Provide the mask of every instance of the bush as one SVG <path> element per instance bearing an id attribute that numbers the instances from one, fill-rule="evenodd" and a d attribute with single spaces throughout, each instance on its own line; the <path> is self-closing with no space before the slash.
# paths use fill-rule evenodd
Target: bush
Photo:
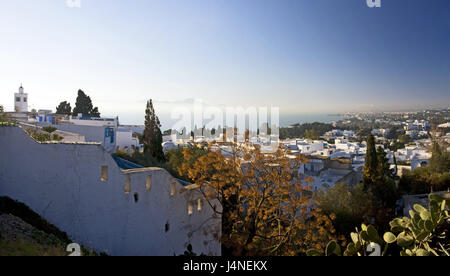
<path id="1" fill-rule="evenodd" d="M 403 175 L 400 180 L 399 187 L 405 192 L 411 194 L 423 194 L 427 193 L 441 191 L 445 191 L 450 188 L 450 172 L 440 173 L 432 172 L 429 167 L 420 167 L 410 173 Z"/>
<path id="2" fill-rule="evenodd" d="M 169 151 L 166 154 L 166 169 L 173 175 L 178 178 L 188 182 L 191 181 L 187 177 L 180 173 L 183 163 L 188 163 L 192 167 L 199 158 L 207 154 L 210 151 L 206 148 L 200 147 L 192 147 L 191 150 L 192 155 L 189 160 L 185 160 L 184 152 L 185 148 L 180 147 Z"/>
<path id="3" fill-rule="evenodd" d="M 51 132 L 55 132 L 51 130 L 56 128 L 49 127 L 53 129 L 48 129 L 44 132 L 43 133 L 38 131 L 37 129 L 33 129 L 31 128 L 26 130 L 30 137 L 39 142 L 57 141 L 61 141 L 65 138 L 57 134 L 53 134 L 52 136 Z"/>
<path id="4" fill-rule="evenodd" d="M 344 234 L 353 230 L 358 225 L 365 221 L 366 217 L 366 214 L 370 213 L 372 205 L 372 194 L 364 190 L 363 184 L 358 184 L 352 189 L 345 183 L 337 183 L 336 185 L 325 190 L 320 190 L 315 193 L 314 197 L 320 204 L 319 206 L 324 214 L 329 215 L 334 214 L 337 218 L 332 222 L 338 234 Z"/>
<path id="5" fill-rule="evenodd" d="M 67 253 L 62 245 L 53 245 L 52 246 L 35 243 L 29 241 L 17 240 L 10 240 L 1 242 L 0 252 L 0 256 L 67 256 Z"/>
<path id="6" fill-rule="evenodd" d="M 46 132 L 51 134 L 52 133 L 56 131 L 57 129 L 57 128 L 49 126 L 45 127 L 43 127 L 42 130 Z"/>
<path id="7" fill-rule="evenodd" d="M 54 133 L 53 138 L 52 140 L 57 141 L 61 141 L 65 138 L 57 134 L 55 134 Z"/>

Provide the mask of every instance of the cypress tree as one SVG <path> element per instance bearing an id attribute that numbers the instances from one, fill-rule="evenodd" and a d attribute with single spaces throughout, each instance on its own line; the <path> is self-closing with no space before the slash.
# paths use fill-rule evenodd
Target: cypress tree
<path id="1" fill-rule="evenodd" d="M 396 158 L 395 153 L 393 153 L 393 162 L 395 166 L 394 173 L 394 175 L 392 176 L 397 177 L 398 175 L 398 166 Z"/>
<path id="2" fill-rule="evenodd" d="M 72 109 L 70 103 L 66 101 L 62 102 L 61 102 L 57 108 L 56 106 L 56 114 L 66 115 L 70 115 L 72 113 Z"/>
<path id="3" fill-rule="evenodd" d="M 377 152 L 377 162 L 378 160 L 377 169 L 376 178 L 379 182 L 383 183 L 388 181 L 388 179 L 392 178 L 392 172 L 390 168 L 389 160 L 386 157 L 386 153 L 382 147 L 378 147 Z"/>
<path id="4" fill-rule="evenodd" d="M 78 116 L 76 115 L 81 114 L 84 116 L 96 117 L 100 117 L 100 112 L 98 111 L 98 107 L 94 108 L 90 97 L 85 94 L 82 90 L 79 90 L 78 93 L 78 97 L 77 97 L 75 106 L 73 110 L 73 116 Z"/>
<path id="5" fill-rule="evenodd" d="M 432 172 L 441 174 L 449 171 L 450 169 L 450 153 L 440 146 L 438 142 L 437 141 L 433 141 L 432 152 L 432 158 L 430 159 L 430 163 L 429 167 L 431 171 Z"/>
<path id="6" fill-rule="evenodd" d="M 372 184 L 376 181 L 378 162 L 377 158 L 377 154 L 375 146 L 375 139 L 373 135 L 368 135 L 367 142 L 367 149 L 363 175 L 363 181 L 366 188 Z"/>
<path id="7" fill-rule="evenodd" d="M 154 158 L 161 162 L 165 161 L 165 157 L 163 152 L 162 143 L 162 133 L 160 128 L 161 126 L 159 118 L 157 116 L 153 107 L 151 98 L 147 103 L 145 121 L 145 129 L 143 135 L 144 153 L 150 154 Z"/>

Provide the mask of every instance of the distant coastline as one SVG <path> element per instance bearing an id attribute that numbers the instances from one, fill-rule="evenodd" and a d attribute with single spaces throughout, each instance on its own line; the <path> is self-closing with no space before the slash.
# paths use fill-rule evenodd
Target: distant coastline
<path id="1" fill-rule="evenodd" d="M 280 127 L 288 127 L 295 124 L 314 123 L 314 122 L 325 123 L 330 123 L 339 121 L 344 118 L 344 114 L 312 113 L 286 114 L 280 113 Z M 143 125 L 144 121 L 144 114 L 134 114 L 127 113 L 123 114 L 118 114 L 121 125 Z M 170 114 L 162 113 L 158 114 L 160 120 L 162 124 L 162 129 L 164 130 L 169 129 L 178 121 L 171 118 Z"/>
<path id="2" fill-rule="evenodd" d="M 339 121 L 343 119 L 345 115 L 339 114 L 329 114 L 323 113 L 325 114 L 292 114 L 286 115 L 280 114 L 280 123 L 281 127 L 288 127 L 295 124 L 314 123 L 314 122 L 325 123 L 330 123 Z"/>

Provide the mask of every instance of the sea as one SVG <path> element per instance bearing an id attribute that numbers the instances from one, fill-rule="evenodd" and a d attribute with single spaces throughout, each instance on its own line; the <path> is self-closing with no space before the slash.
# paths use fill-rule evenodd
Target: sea
<path id="1" fill-rule="evenodd" d="M 294 124 L 314 123 L 315 122 L 326 123 L 330 123 L 338 121 L 343 119 L 344 115 L 339 114 L 317 113 L 286 113 L 280 112 L 279 121 L 281 127 L 288 127 Z M 119 123 L 122 125 L 143 125 L 145 120 L 145 114 L 124 112 L 118 114 L 119 118 Z M 171 114 L 162 112 L 157 113 L 159 118 L 162 126 L 161 129 L 164 130 L 170 129 L 179 122 L 179 120 L 171 118 Z"/>

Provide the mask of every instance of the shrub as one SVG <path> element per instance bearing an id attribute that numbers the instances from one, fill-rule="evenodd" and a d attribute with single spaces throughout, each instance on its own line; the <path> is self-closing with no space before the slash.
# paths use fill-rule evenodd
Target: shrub
<path id="1" fill-rule="evenodd" d="M 56 131 L 57 129 L 57 128 L 49 126 L 45 127 L 43 127 L 42 130 L 46 132 L 51 134 L 52 133 Z"/>
<path id="2" fill-rule="evenodd" d="M 52 140 L 57 141 L 61 141 L 65 138 L 57 134 L 55 134 L 54 133 L 53 138 Z"/>

